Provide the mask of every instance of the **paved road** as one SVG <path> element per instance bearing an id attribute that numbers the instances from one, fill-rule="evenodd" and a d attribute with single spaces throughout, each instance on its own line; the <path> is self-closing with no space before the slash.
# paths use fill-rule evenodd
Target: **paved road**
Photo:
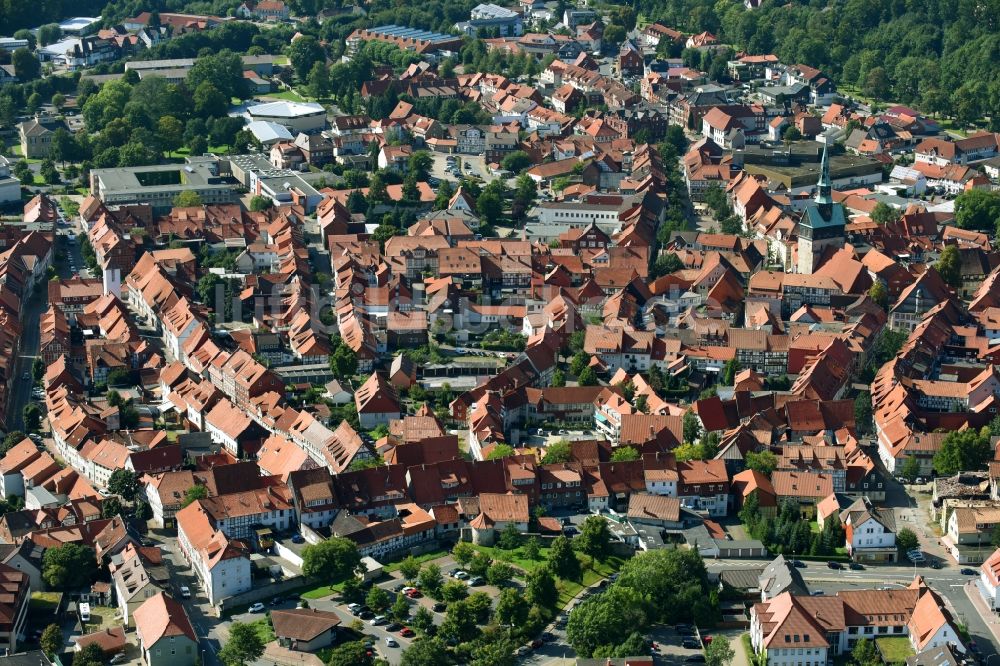
<path id="1" fill-rule="evenodd" d="M 35 294 L 22 304 L 22 332 L 20 340 L 20 350 L 15 364 L 13 377 L 11 379 L 11 391 L 7 416 L 8 430 L 23 430 L 23 410 L 30 400 L 33 383 L 31 376 L 32 366 L 39 349 L 39 322 L 41 313 L 47 308 L 47 284 L 43 281 L 36 290 Z M 27 373 L 28 379 L 24 378 Z"/>

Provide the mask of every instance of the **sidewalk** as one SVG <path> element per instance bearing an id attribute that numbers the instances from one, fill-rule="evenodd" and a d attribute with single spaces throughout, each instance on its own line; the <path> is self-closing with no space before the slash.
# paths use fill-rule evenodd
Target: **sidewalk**
<path id="1" fill-rule="evenodd" d="M 1000 643 L 1000 618 L 997 614 L 990 610 L 979 592 L 978 588 L 975 581 L 970 581 L 963 586 L 963 590 L 990 631 L 993 637 L 995 643 Z"/>

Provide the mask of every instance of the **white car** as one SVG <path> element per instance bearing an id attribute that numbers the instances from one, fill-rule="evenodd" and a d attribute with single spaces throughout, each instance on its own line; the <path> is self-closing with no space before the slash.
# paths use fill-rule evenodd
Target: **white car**
<path id="1" fill-rule="evenodd" d="M 261 613 L 265 611 L 265 607 L 263 603 L 259 602 L 256 602 L 249 607 L 248 611 L 251 613 Z"/>
<path id="2" fill-rule="evenodd" d="M 451 576 L 456 579 L 460 580 L 464 580 L 469 578 L 469 574 L 465 571 L 461 570 L 457 570 L 452 572 Z"/>
<path id="3" fill-rule="evenodd" d="M 125 652 L 121 652 L 113 656 L 108 663 L 113 665 L 116 664 L 120 664 L 125 662 L 128 660 L 127 656 Z"/>
<path id="4" fill-rule="evenodd" d="M 377 615 L 369 621 L 370 626 L 378 626 L 386 623 L 387 621 L 385 616 L 381 615 Z"/>
<path id="5" fill-rule="evenodd" d="M 385 637 L 385 643 L 387 647 L 393 648 L 398 647 L 398 643 L 397 642 L 394 638 L 390 637 Z"/>
<path id="6" fill-rule="evenodd" d="M 191 593 L 189 587 L 185 586 L 181 586 L 180 589 L 180 593 L 182 598 L 187 599 L 191 597 Z"/>
<path id="7" fill-rule="evenodd" d="M 402 594 L 406 595 L 416 590 L 416 588 L 411 586 L 407 586 L 401 589 Z"/>

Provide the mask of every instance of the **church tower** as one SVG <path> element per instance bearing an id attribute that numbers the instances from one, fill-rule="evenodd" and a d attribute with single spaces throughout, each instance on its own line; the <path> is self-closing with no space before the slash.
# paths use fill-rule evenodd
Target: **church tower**
<path id="1" fill-rule="evenodd" d="M 828 148 L 824 145 L 821 163 L 821 171 L 817 187 L 817 193 L 813 202 L 805 210 L 798 224 L 797 272 L 801 274 L 812 274 L 827 247 L 843 248 L 845 241 L 846 216 L 842 205 L 834 203 L 832 197 L 832 185 L 829 172 Z"/>

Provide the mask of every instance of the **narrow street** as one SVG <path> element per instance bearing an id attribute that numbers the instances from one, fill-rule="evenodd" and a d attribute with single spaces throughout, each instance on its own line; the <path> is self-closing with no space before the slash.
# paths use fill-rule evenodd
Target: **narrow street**
<path id="1" fill-rule="evenodd" d="M 44 281 L 38 287 L 35 294 L 23 303 L 21 315 L 22 333 L 20 339 L 20 348 L 11 380 L 11 389 L 7 415 L 8 431 L 23 429 L 23 410 L 30 400 L 33 383 L 31 376 L 33 361 L 38 356 L 40 334 L 39 329 L 40 314 L 47 308 L 47 285 Z"/>

